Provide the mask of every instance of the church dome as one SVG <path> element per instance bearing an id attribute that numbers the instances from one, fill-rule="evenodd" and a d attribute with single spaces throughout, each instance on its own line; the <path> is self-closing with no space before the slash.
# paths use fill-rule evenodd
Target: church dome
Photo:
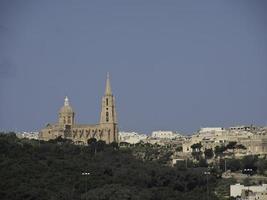
<path id="1" fill-rule="evenodd" d="M 62 113 L 73 113 L 74 112 L 72 108 L 69 103 L 68 97 L 65 97 L 64 106 L 61 107 L 59 112 Z"/>
<path id="2" fill-rule="evenodd" d="M 73 111 L 72 107 L 70 106 L 65 106 L 65 105 L 61 107 L 59 112 L 62 113 L 72 113 Z"/>

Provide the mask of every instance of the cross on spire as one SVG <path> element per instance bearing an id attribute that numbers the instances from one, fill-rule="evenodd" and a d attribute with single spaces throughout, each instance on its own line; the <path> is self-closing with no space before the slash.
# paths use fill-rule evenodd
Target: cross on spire
<path id="1" fill-rule="evenodd" d="M 69 100 L 67 96 L 66 95 L 64 102 L 64 106 L 69 106 Z"/>

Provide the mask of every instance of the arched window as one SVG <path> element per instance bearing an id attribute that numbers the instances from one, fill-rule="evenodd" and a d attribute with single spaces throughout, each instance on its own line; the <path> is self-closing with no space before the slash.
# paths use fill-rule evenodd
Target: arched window
<path id="1" fill-rule="evenodd" d="M 109 122 L 109 112 L 106 112 L 106 122 Z"/>

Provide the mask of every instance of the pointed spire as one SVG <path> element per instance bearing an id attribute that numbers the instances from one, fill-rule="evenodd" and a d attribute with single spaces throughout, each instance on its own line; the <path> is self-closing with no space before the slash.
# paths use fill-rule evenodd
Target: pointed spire
<path id="1" fill-rule="evenodd" d="M 66 95 L 64 102 L 64 106 L 69 106 L 69 100 L 67 96 Z"/>
<path id="2" fill-rule="evenodd" d="M 106 87 L 105 95 L 112 95 L 111 86 L 110 82 L 109 73 L 107 73 Z"/>

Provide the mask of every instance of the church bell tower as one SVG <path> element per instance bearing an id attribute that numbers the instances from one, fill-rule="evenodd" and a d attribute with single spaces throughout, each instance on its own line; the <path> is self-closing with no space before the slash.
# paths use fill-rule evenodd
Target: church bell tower
<path id="1" fill-rule="evenodd" d="M 100 124 L 117 124 L 116 114 L 115 107 L 114 97 L 111 90 L 111 86 L 110 81 L 109 74 L 107 74 L 106 87 L 105 94 L 102 99 L 102 109 L 101 113 Z"/>
<path id="2" fill-rule="evenodd" d="M 61 108 L 59 112 L 59 125 L 63 126 L 65 128 L 67 126 L 72 126 L 74 123 L 74 115 L 75 115 L 73 110 L 71 106 L 70 105 L 68 97 L 65 97 L 64 104 Z"/>
<path id="3" fill-rule="evenodd" d="M 105 93 L 102 99 L 102 106 L 100 120 L 100 124 L 108 130 L 108 137 L 110 138 L 109 141 L 113 141 L 118 142 L 118 134 L 117 119 L 115 107 L 115 99 L 112 93 L 111 87 L 109 74 L 107 74 L 106 86 Z"/>

